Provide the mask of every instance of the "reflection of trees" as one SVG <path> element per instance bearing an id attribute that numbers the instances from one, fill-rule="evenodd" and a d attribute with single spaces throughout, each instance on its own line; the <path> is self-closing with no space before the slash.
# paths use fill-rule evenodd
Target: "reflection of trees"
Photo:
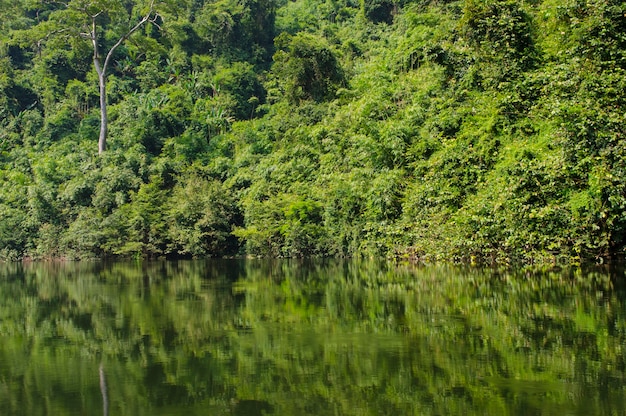
<path id="1" fill-rule="evenodd" d="M 100 388 L 102 396 L 103 410 L 103 416 L 109 416 L 108 407 L 108 392 L 106 380 L 106 377 L 102 363 L 99 368 L 99 374 Z"/>
<path id="2" fill-rule="evenodd" d="M 39 414 L 70 414 L 103 407 L 98 375 L 101 361 L 105 368 L 110 414 L 152 414 L 185 406 L 185 414 L 206 414 L 209 408 L 218 413 L 249 414 L 251 408 L 277 414 L 514 414 L 579 410 L 588 413 L 624 413 L 625 327 L 623 288 L 615 288 L 607 272 L 546 273 L 522 275 L 445 267 L 406 268 L 363 262 L 250 261 L 162 262 L 143 264 L 93 264 L 7 265 L 0 273 L 0 335 L 0 407 L 12 413 Z"/>
<path id="3" fill-rule="evenodd" d="M 235 306 L 231 297 L 217 297 L 211 287 L 227 284 L 230 277 L 216 265 L 161 263 L 142 267 L 119 264 L 104 267 L 94 264 L 80 264 L 14 267 L 0 279 L 1 293 L 10 295 L 2 300 L 0 331 L 13 337 L 1 342 L 0 379 L 12 380 L 5 395 L 0 388 L 0 409 L 10 405 L 14 415 L 22 411 L 24 401 L 33 407 L 32 412 L 24 410 L 25 414 L 46 414 L 42 406 L 55 405 L 53 414 L 72 414 L 66 407 L 73 403 L 79 410 L 88 402 L 91 409 L 101 408 L 102 399 L 98 379 L 100 359 L 106 371 L 111 414 L 152 414 L 148 409 L 164 404 L 186 402 L 190 396 L 213 397 L 209 383 L 214 379 L 220 385 L 220 367 L 212 360 L 202 359 L 204 345 L 223 337 L 220 332 Z M 58 392 L 64 392 L 84 398 L 71 400 Z M 193 368 L 197 373 L 178 372 L 186 367 Z"/>

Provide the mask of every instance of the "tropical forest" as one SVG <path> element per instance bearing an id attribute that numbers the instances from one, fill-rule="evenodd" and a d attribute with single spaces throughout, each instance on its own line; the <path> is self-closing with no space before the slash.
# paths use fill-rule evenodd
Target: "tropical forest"
<path id="1" fill-rule="evenodd" d="M 602 261 L 624 255 L 626 239 L 626 2 L 613 0 L 0 0 L 0 259 L 191 258 L 243 256 L 276 257 L 361 257 L 435 261 L 525 263 Z"/>

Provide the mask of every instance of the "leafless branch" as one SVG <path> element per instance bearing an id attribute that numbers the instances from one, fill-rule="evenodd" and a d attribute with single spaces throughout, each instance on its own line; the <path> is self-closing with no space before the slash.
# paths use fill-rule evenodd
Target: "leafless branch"
<path id="1" fill-rule="evenodd" d="M 136 31 L 146 23 L 149 22 L 159 27 L 156 21 L 160 15 L 154 12 L 154 0 L 151 0 L 148 12 L 141 18 L 139 22 L 132 27 L 126 34 L 119 38 L 117 42 L 111 47 L 105 59 L 102 69 L 103 73 L 105 73 L 111 58 L 115 50 L 125 41 Z"/>
<path id="2" fill-rule="evenodd" d="M 41 54 L 41 49 L 43 44 L 50 38 L 57 35 L 65 32 L 69 32 L 69 28 L 63 28 L 59 29 L 53 30 L 47 33 L 46 33 L 44 37 L 36 41 L 36 45 L 38 54 Z"/>
<path id="3" fill-rule="evenodd" d="M 155 26 L 160 30 L 163 30 L 161 26 L 158 23 L 158 21 L 161 16 L 160 14 L 156 13 L 155 13 L 152 19 L 149 20 L 149 23 L 153 24 Z"/>

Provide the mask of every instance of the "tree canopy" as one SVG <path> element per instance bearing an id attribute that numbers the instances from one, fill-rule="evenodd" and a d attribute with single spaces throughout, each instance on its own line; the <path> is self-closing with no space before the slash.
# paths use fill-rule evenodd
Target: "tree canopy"
<path id="1" fill-rule="evenodd" d="M 245 254 L 269 256 L 385 256 L 420 259 L 575 262 L 623 255 L 626 236 L 625 106 L 626 64 L 624 53 L 626 5 L 610 0 L 561 4 L 552 0 L 512 2 L 507 0 L 410 1 L 304 0 L 198 0 L 172 3 L 98 0 L 30 1 L 2 2 L 0 13 L 0 255 L 3 259 L 63 257 L 78 258 L 113 256 L 216 256 Z M 104 95 L 106 99 L 107 151 L 98 156 Z"/>

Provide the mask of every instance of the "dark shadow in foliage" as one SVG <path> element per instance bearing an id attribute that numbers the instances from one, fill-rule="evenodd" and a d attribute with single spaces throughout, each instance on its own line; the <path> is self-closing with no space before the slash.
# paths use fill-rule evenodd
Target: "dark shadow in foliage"
<path id="1" fill-rule="evenodd" d="M 536 64 L 538 56 L 534 43 L 531 18 L 520 6 L 517 1 L 503 0 L 492 1 L 478 0 L 470 0 L 465 2 L 464 13 L 461 23 L 464 34 L 471 42 L 482 50 L 486 58 L 502 59 L 502 64 L 509 69 L 526 70 L 530 69 Z"/>
<path id="2" fill-rule="evenodd" d="M 274 56 L 274 64 L 272 69 L 284 87 L 289 100 L 295 103 L 310 99 L 319 102 L 333 98 L 336 90 L 346 83 L 344 73 L 334 53 L 330 48 L 326 40 L 315 35 L 304 33 L 300 33 L 294 36 L 283 34 L 277 38 L 277 45 L 280 49 Z"/>
<path id="3" fill-rule="evenodd" d="M 599 2 L 575 2 L 572 6 L 561 6 L 559 18 L 572 28 L 572 33 L 576 43 L 574 51 L 577 55 L 597 62 L 604 68 L 617 68 L 626 69 L 626 4 L 618 0 L 610 0 Z"/>
<path id="4" fill-rule="evenodd" d="M 205 52 L 210 49 L 210 44 L 202 39 L 196 32 L 191 24 L 192 23 L 184 23 L 179 30 L 183 33 L 183 38 L 181 39 L 180 44 L 184 51 L 191 55 L 196 54 L 201 54 Z"/>
<path id="5" fill-rule="evenodd" d="M 253 118 L 257 105 L 265 103 L 266 93 L 254 71 L 253 65 L 243 62 L 235 62 L 230 67 L 219 72 L 215 78 L 215 82 L 220 88 L 220 93 L 223 93 L 231 97 L 233 101 L 232 107 L 228 109 L 231 115 L 238 120 L 244 120 Z"/>
<path id="6" fill-rule="evenodd" d="M 63 53 L 57 53 L 44 58 L 46 67 L 56 78 L 61 85 L 65 86 L 71 79 L 81 79 L 82 75 L 77 67 L 76 63 L 71 61 L 71 59 Z"/>
<path id="7" fill-rule="evenodd" d="M 31 64 L 31 60 L 30 53 L 28 53 L 22 48 L 15 45 L 7 45 L 7 55 L 10 57 L 12 66 L 16 69 L 21 70 L 26 69 Z"/>
<path id="8" fill-rule="evenodd" d="M 389 24 L 393 23 L 393 15 L 395 11 L 395 6 L 391 0 L 368 0 L 363 2 L 363 7 L 366 18 L 371 21 L 375 23 L 384 23 Z"/>
<path id="9" fill-rule="evenodd" d="M 250 45 L 250 51 L 253 59 L 258 63 L 268 63 L 273 52 L 273 40 L 275 36 L 275 24 L 277 4 L 277 0 L 246 0 L 242 2 L 245 6 L 245 12 L 243 18 L 239 23 L 242 35 L 240 39 L 234 40 L 242 40 L 246 43 L 236 43 Z"/>
<path id="10" fill-rule="evenodd" d="M 273 413 L 273 406 L 269 403 L 265 401 L 251 400 L 238 400 L 233 407 L 233 414 L 237 416 L 260 416 Z"/>
<path id="11" fill-rule="evenodd" d="M 198 35 L 211 45 L 212 53 L 221 57 L 225 57 L 229 60 L 238 61 L 244 60 L 263 67 L 269 63 L 273 50 L 273 41 L 275 34 L 275 21 L 277 4 L 277 0 L 225 0 L 216 2 L 207 2 L 194 13 L 195 25 L 198 31 Z"/>
<path id="12" fill-rule="evenodd" d="M 14 85 L 4 91 L 9 101 L 10 106 L 9 110 L 12 114 L 16 115 L 28 109 L 36 108 L 42 111 L 42 106 L 36 93 L 32 89 L 19 85 Z"/>

